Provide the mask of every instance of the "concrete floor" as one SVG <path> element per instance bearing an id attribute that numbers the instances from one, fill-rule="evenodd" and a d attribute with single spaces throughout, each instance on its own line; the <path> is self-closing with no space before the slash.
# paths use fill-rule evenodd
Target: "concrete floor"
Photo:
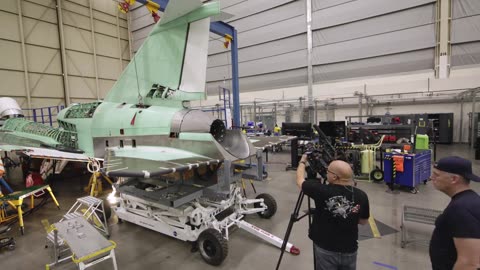
<path id="1" fill-rule="evenodd" d="M 110 220 L 111 239 L 117 243 L 116 255 L 119 269 L 209 269 L 274 269 L 280 253 L 278 249 L 239 229 L 234 229 L 230 237 L 228 256 L 221 266 L 217 267 L 210 266 L 203 261 L 199 253 L 191 253 L 189 244 L 130 223 L 118 224 L 113 216 Z M 51 201 L 37 211 L 25 218 L 25 235 L 21 237 L 16 224 L 10 234 L 16 238 L 17 247 L 14 251 L 0 250 L 1 269 L 44 269 L 45 264 L 51 262 L 50 249 L 44 249 L 45 233 L 40 220 L 47 219 L 52 223 L 59 220 L 63 213 L 67 211 L 77 198 L 85 195 L 82 190 L 86 180 L 85 176 L 62 180 L 56 184 L 57 196 L 63 209 L 57 210 Z M 259 193 L 268 192 L 277 199 L 278 210 L 275 216 L 268 220 L 262 219 L 255 215 L 249 216 L 246 220 L 278 236 L 283 237 L 300 190 L 294 184 L 295 171 L 285 171 L 285 162 L 289 162 L 289 153 L 285 153 L 270 154 L 269 177 L 266 181 L 255 183 Z M 449 197 L 433 189 L 431 182 L 419 187 L 420 192 L 416 194 L 405 192 L 393 195 L 385 192 L 386 185 L 364 182 L 360 182 L 358 186 L 368 194 L 370 200 L 371 212 L 378 221 L 399 230 L 403 204 L 442 210 L 448 203 Z M 430 265 L 427 245 L 413 244 L 404 249 L 400 248 L 400 233 L 383 236 L 379 239 L 373 238 L 360 241 L 358 257 L 357 269 L 388 269 L 377 265 L 373 262 L 383 263 L 402 269 L 430 269 Z M 298 257 L 286 253 L 282 262 L 281 269 L 313 269 L 312 243 L 307 236 L 308 223 L 306 218 L 294 225 L 290 241 L 302 251 Z M 465 145 L 446 145 L 439 147 L 437 159 L 447 155 L 459 155 L 473 160 L 473 152 Z M 433 227 L 415 227 L 421 236 L 428 238 Z M 89 269 L 113 269 L 110 261 L 105 261 Z M 73 263 L 66 263 L 53 269 L 75 269 Z M 480 161 L 474 161 L 476 172 L 480 172 Z M 471 186 L 479 193 L 480 186 L 477 182 Z"/>

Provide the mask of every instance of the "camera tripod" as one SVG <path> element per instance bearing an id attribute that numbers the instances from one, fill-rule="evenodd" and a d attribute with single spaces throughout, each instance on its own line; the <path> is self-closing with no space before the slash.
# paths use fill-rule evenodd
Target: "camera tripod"
<path id="1" fill-rule="evenodd" d="M 276 270 L 278 270 L 281 263 L 286 246 L 291 233 L 292 228 L 294 223 L 301 220 L 302 219 L 306 216 L 310 217 L 309 218 L 309 231 L 312 223 L 312 219 L 311 214 L 313 214 L 313 208 L 311 208 L 310 197 L 307 196 L 308 200 L 308 209 L 304 215 L 300 216 L 299 215 L 300 209 L 302 205 L 305 195 L 303 191 L 300 191 L 300 193 L 295 206 L 294 210 L 295 211 L 291 214 L 290 219 L 285 235 L 281 249 L 281 253 L 279 259 L 277 263 Z M 315 264 L 315 255 L 314 257 L 314 266 Z"/>

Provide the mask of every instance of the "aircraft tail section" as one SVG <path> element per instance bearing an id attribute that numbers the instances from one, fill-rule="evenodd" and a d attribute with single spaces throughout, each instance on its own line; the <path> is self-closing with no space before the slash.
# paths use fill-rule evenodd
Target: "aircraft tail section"
<path id="1" fill-rule="evenodd" d="M 159 104 L 168 99 L 173 100 L 194 100 L 204 98 L 208 49 L 208 44 L 210 16 L 220 14 L 220 7 L 218 2 L 210 2 L 202 5 L 199 0 L 177 0 L 170 1 L 162 18 L 154 27 L 149 35 L 106 97 L 105 101 L 124 103 L 137 103 L 140 99 L 146 104 Z"/>

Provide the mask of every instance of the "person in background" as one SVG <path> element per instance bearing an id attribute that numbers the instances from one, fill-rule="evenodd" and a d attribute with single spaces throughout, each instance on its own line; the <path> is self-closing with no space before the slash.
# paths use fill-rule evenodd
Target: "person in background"
<path id="1" fill-rule="evenodd" d="M 305 181 L 305 169 L 308 157 L 304 154 L 301 159 L 297 168 L 297 173 L 296 182 L 298 186 L 304 193 L 315 201 L 315 210 L 313 214 L 313 221 L 309 233 L 309 237 L 314 243 L 315 270 L 330 270 L 334 269 L 351 270 L 356 269 L 356 265 L 358 244 L 358 224 L 366 224 L 370 215 L 368 196 L 361 190 L 354 186 L 352 169 L 348 163 L 338 160 L 332 161 L 329 165 L 327 171 L 327 180 L 329 184 L 325 185 L 318 181 Z"/>
<path id="2" fill-rule="evenodd" d="M 281 128 L 277 126 L 279 125 L 275 124 L 275 126 L 273 130 L 274 134 L 274 136 L 279 136 L 281 131 Z"/>
<path id="3" fill-rule="evenodd" d="M 435 188 L 440 191 L 451 197 L 451 201 L 440 216 L 436 219 L 434 231 L 431 238 L 429 252 L 433 270 L 449 270 L 453 269 L 458 270 L 475 270 L 480 269 L 480 196 L 470 188 L 470 181 L 480 182 L 480 178 L 472 173 L 472 162 L 457 156 L 450 156 L 440 159 L 434 167 L 431 177 L 432 182 Z"/>

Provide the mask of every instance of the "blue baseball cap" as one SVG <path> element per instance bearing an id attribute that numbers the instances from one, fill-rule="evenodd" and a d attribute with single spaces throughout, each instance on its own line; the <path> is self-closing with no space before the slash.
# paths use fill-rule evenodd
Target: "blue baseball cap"
<path id="1" fill-rule="evenodd" d="M 450 156 L 440 159 L 434 166 L 434 168 L 438 169 L 438 170 L 463 176 L 466 179 L 477 182 L 480 182 L 480 177 L 472 173 L 472 165 L 471 161 L 457 156 Z"/>

